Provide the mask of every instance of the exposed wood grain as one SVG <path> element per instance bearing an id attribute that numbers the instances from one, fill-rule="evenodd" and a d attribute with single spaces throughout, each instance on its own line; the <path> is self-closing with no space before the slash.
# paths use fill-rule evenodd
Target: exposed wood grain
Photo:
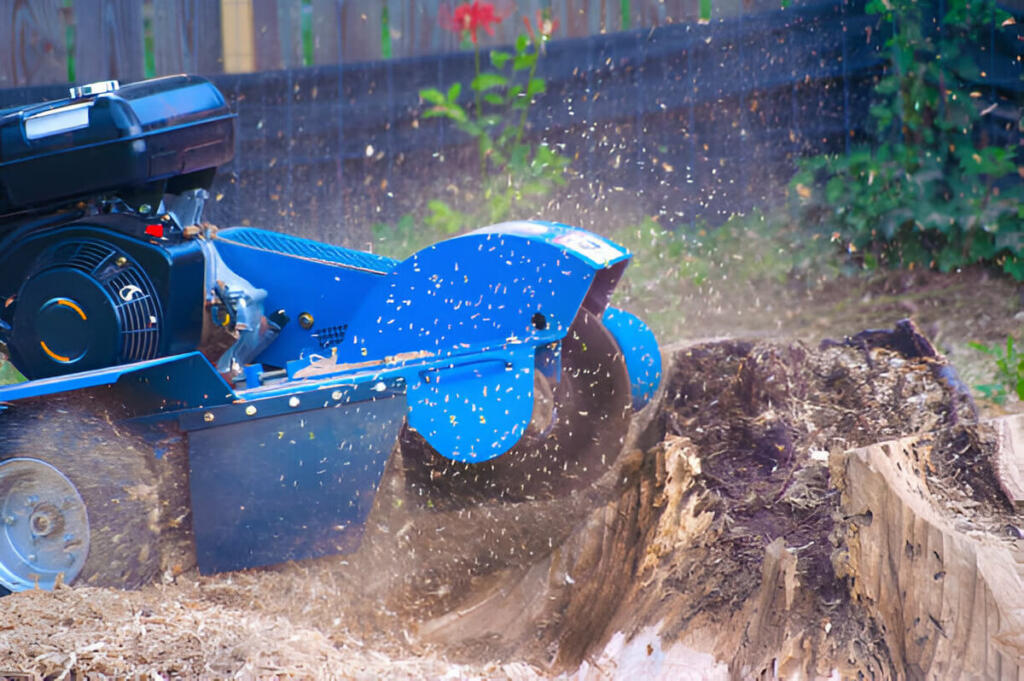
<path id="1" fill-rule="evenodd" d="M 142 3 L 132 0 L 74 0 L 76 81 L 81 82 L 115 79 L 125 82 L 141 80 L 144 74 Z"/>
<path id="2" fill-rule="evenodd" d="M 1023 679 L 1024 645 L 1024 568 L 1021 551 L 1010 538 L 967 523 L 966 517 L 940 502 L 930 490 L 922 462 L 928 459 L 929 441 L 918 438 L 907 438 L 847 452 L 833 462 L 833 475 L 841 482 L 843 515 L 855 519 L 850 534 L 846 567 L 855 598 L 878 617 L 896 668 L 906 670 L 907 678 L 977 679 Z"/>
<path id="3" fill-rule="evenodd" d="M 1000 485 L 1004 492 L 1017 509 L 1024 509 L 1024 419 L 1020 418 L 998 419 L 994 424 L 1000 441 L 998 453 L 995 463 Z"/>
<path id="4" fill-rule="evenodd" d="M 0 0 L 0 43 L 3 47 L 0 53 L 0 87 L 14 87 L 67 81 L 67 52 L 64 32 L 66 24 L 60 0 Z"/>
<path id="5" fill-rule="evenodd" d="M 155 70 L 157 76 L 184 72 L 203 74 L 221 73 L 224 69 L 220 4 L 204 0 L 153 0 L 153 37 Z"/>

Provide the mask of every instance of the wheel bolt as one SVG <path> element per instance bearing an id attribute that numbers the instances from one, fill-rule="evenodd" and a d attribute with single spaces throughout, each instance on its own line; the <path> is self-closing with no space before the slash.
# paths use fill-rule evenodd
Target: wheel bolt
<path id="1" fill-rule="evenodd" d="M 16 520 L 15 516 L 9 515 L 5 515 L 3 519 L 4 524 L 10 526 L 15 524 Z"/>
<path id="2" fill-rule="evenodd" d="M 36 554 L 33 553 L 28 555 L 28 561 L 32 563 L 36 562 L 37 558 Z"/>

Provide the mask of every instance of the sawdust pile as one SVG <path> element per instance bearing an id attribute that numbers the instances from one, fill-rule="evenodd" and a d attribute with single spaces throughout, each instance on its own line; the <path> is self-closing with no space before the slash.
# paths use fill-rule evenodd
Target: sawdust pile
<path id="1" fill-rule="evenodd" d="M 449 661 L 437 650 L 415 645 L 411 640 L 401 646 L 385 637 L 354 636 L 344 625 L 344 610 L 330 612 L 328 624 L 317 627 L 304 623 L 303 610 L 324 604 L 314 593 L 325 591 L 312 585 L 305 600 L 288 615 L 263 611 L 258 603 L 265 591 L 269 600 L 281 599 L 281 580 L 272 575 L 261 576 L 241 575 L 237 578 L 148 588 L 135 592 L 85 587 L 47 592 L 25 592 L 5 598 L 3 620 L 0 624 L 0 673 L 16 671 L 36 673 L 37 678 L 230 678 L 435 679 L 439 678 L 531 680 L 541 677 L 531 665 L 518 661 L 460 665 Z M 292 572 L 287 579 L 294 580 L 302 576 Z"/>
<path id="2" fill-rule="evenodd" d="M 847 539 L 858 518 L 844 516 L 832 458 L 839 452 L 902 435 L 931 434 L 927 472 L 943 502 L 992 519 L 986 529 L 1015 522 L 991 470 L 991 444 L 974 423 L 973 405 L 943 359 L 921 347 L 892 342 L 897 336 L 872 336 L 816 348 L 802 343 L 726 341 L 675 349 L 660 400 L 636 419 L 626 450 L 594 489 L 557 501 L 480 506 L 453 510 L 423 508 L 410 497 L 399 466 L 389 467 L 360 552 L 275 568 L 203 578 L 191 571 L 136 592 L 89 588 L 15 594 L 0 600 L 0 669 L 26 670 L 50 678 L 101 675 L 265 678 L 448 678 L 529 679 L 572 673 L 587 679 L 626 675 L 629 640 L 643 641 L 640 657 L 652 661 L 674 642 L 702 652 L 707 677 L 829 677 L 893 678 L 901 673 L 883 622 L 851 592 Z"/>

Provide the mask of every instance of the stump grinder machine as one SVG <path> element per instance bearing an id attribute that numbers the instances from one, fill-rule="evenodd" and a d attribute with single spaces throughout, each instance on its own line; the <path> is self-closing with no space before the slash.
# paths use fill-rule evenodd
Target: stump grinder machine
<path id="1" fill-rule="evenodd" d="M 555 223 L 524 220 L 491 226 L 432 245 L 401 261 L 257 228 L 216 229 L 201 222 L 216 168 L 233 159 L 235 118 L 217 87 L 197 76 L 172 76 L 121 86 L 113 81 L 73 88 L 70 98 L 0 111 L 0 347 L 26 381 L 0 386 L 0 586 L 12 591 L 72 584 L 132 587 L 195 565 L 204 575 L 356 550 L 389 456 L 402 456 L 407 488 L 427 495 L 471 485 L 475 499 L 516 503 L 575 492 L 593 483 L 620 449 L 631 412 L 649 400 L 660 379 L 660 354 L 652 332 L 635 315 L 609 307 L 609 298 L 631 256 L 624 248 L 595 234 Z"/>

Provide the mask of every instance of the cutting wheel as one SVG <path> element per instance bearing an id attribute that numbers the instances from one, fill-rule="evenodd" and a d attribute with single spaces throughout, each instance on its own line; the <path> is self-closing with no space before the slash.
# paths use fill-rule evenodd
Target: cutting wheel
<path id="1" fill-rule="evenodd" d="M 178 509 L 165 481 L 181 477 L 179 484 L 187 484 L 183 467 L 170 476 L 161 469 L 174 465 L 171 458 L 184 463 L 184 456 L 165 456 L 159 461 L 154 455 L 156 448 L 128 429 L 110 425 L 118 420 L 117 405 L 88 394 L 71 398 L 59 396 L 16 404 L 0 420 L 0 567 L 0 583 L 14 590 L 53 587 L 56 582 L 132 588 L 152 581 L 163 567 L 161 529 L 172 506 Z"/>
<path id="2" fill-rule="evenodd" d="M 631 398 L 629 377 L 623 357 L 614 338 L 596 316 L 582 308 L 562 342 L 561 377 L 556 382 L 535 371 L 535 402 L 531 423 L 523 437 L 510 451 L 488 462 L 472 464 L 452 461 L 436 453 L 418 433 L 407 427 L 403 431 L 400 442 L 407 482 L 415 495 L 431 506 L 456 506 L 482 499 L 522 500 L 552 498 L 586 487 L 599 477 L 618 455 L 629 423 Z"/>

